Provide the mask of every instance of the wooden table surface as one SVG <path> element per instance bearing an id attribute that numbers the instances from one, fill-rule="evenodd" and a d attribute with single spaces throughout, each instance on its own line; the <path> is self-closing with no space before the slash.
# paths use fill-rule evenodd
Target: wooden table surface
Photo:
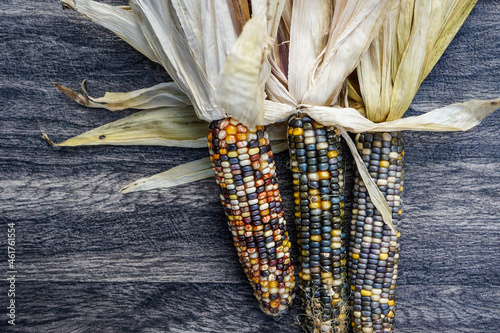
<path id="1" fill-rule="evenodd" d="M 295 318 L 300 313 L 298 301 L 289 313 L 278 320 L 268 317 L 259 310 L 236 256 L 213 178 L 171 189 L 122 195 L 118 189 L 132 181 L 208 155 L 207 149 L 185 149 L 161 147 L 95 147 L 54 149 L 41 139 L 41 133 L 48 133 L 57 142 L 131 113 L 88 109 L 77 105 L 52 87 L 52 80 L 77 90 L 82 79 L 87 79 L 90 94 L 98 97 L 106 91 L 128 91 L 151 86 L 169 79 L 165 72 L 111 33 L 71 11 L 63 11 L 58 1 L 4 0 L 0 6 L 0 134 L 0 277 L 0 332 L 302 332 Z M 500 166 L 499 137 L 500 111 L 491 115 L 478 127 L 462 133 L 405 132 L 406 150 L 405 198 L 397 308 L 397 331 L 405 333 L 436 332 L 496 332 L 500 330 Z M 500 96 L 500 1 L 480 0 L 464 26 L 421 88 L 409 112 L 415 114 L 464 100 L 494 98 Z M 8 289 L 7 236 L 8 224 L 16 224 L 15 288 L 16 326 L 7 324 Z M 293 234 L 290 173 L 286 167 L 287 153 L 277 154 L 277 165 L 290 228 Z M 123 4 L 127 1 L 107 1 L 114 4 Z"/>

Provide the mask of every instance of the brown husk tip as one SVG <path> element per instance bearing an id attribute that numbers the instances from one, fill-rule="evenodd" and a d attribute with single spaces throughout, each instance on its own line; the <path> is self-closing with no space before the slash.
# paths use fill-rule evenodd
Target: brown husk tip
<path id="1" fill-rule="evenodd" d="M 65 9 L 69 9 L 76 10 L 76 6 L 73 0 L 61 0 L 62 8 Z"/>
<path id="2" fill-rule="evenodd" d="M 86 106 L 90 106 L 90 101 L 86 94 L 81 94 L 70 89 L 62 85 L 60 85 L 54 82 L 51 83 L 54 84 L 58 90 L 62 92 L 76 102 L 81 105 Z M 82 90 L 85 91 L 84 89 L 85 79 L 82 83 Z"/>
<path id="3" fill-rule="evenodd" d="M 42 133 L 42 137 L 48 144 L 52 146 L 56 146 L 56 145 L 49 137 L 46 133 Z"/>

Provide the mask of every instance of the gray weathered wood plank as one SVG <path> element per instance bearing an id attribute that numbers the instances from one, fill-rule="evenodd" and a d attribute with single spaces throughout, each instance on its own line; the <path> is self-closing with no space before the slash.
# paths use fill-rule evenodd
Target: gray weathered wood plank
<path id="1" fill-rule="evenodd" d="M 7 328 L 4 310 L 0 310 L 0 331 L 45 332 L 301 332 L 294 318 L 299 312 L 299 304 L 295 305 L 291 313 L 277 322 L 261 313 L 240 268 L 218 199 L 216 183 L 210 179 L 168 190 L 121 195 L 117 190 L 131 181 L 207 155 L 207 151 L 157 147 L 90 147 L 75 149 L 52 149 L 41 138 L 41 133 L 49 133 L 56 142 L 132 113 L 85 109 L 77 105 L 55 90 L 50 82 L 55 81 L 77 89 L 82 79 L 87 78 L 90 94 L 98 96 L 107 91 L 128 91 L 150 86 L 169 79 L 166 73 L 112 34 L 70 11 L 62 11 L 57 0 L 47 2 L 10 0 L 2 3 L 0 14 L 0 176 L 0 248 L 5 248 L 7 222 L 16 222 L 18 279 L 17 290 L 19 325 Z M 462 133 L 405 133 L 406 161 L 402 246 L 398 292 L 397 328 L 399 332 L 490 332 L 500 315 L 500 192 L 499 113 L 494 113 L 474 130 Z M 470 17 L 421 88 L 409 112 L 416 114 L 458 101 L 498 97 L 500 90 L 500 3 L 495 0 L 479 0 Z M 277 161 L 283 198 L 291 198 L 290 173 L 286 168 L 287 154 L 278 154 Z M 0 285 L 0 309 L 6 304 L 6 282 Z M 291 200 L 285 202 L 290 226 L 293 212 Z M 5 260 L 0 266 L 6 272 Z"/>

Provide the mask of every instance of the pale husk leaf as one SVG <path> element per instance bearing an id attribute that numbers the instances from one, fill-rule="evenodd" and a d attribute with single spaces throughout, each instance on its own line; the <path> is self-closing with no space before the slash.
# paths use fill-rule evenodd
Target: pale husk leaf
<path id="1" fill-rule="evenodd" d="M 218 77 L 220 71 L 228 56 L 236 42 L 237 37 L 240 31 L 240 25 L 236 16 L 232 16 L 233 11 L 232 4 L 227 1 L 213 0 L 198 1 L 201 3 L 201 13 L 203 16 L 201 29 L 203 40 L 203 51 L 205 59 L 204 67 L 210 82 L 215 83 Z"/>
<path id="2" fill-rule="evenodd" d="M 55 144 L 46 137 L 47 141 L 56 146 L 64 146 L 68 147 L 92 145 L 155 145 L 176 147 L 197 148 L 206 148 L 207 123 L 197 117 L 192 107 L 185 108 L 163 108 L 140 111 L 128 116 L 84 133 L 69 139 L 59 144 Z"/>
<path id="3" fill-rule="evenodd" d="M 265 125 L 282 122 L 292 115 L 297 113 L 298 109 L 292 105 L 285 103 L 276 102 L 269 100 L 264 101 L 265 116 L 264 123 Z"/>
<path id="4" fill-rule="evenodd" d="M 284 74 L 279 68 L 277 64 L 270 58 L 271 70 L 272 74 L 267 81 L 265 86 L 268 100 L 276 102 L 291 105 L 297 105 L 297 102 L 290 93 L 287 88 L 287 79 Z"/>
<path id="5" fill-rule="evenodd" d="M 169 74 L 189 97 L 195 108 L 198 117 L 209 122 L 213 120 L 220 119 L 225 117 L 225 113 L 214 105 L 213 101 L 214 91 L 213 85 L 208 78 L 202 64 L 194 58 L 187 40 L 186 35 L 191 33 L 186 26 L 182 27 L 176 14 L 175 9 L 168 1 L 142 0 L 133 0 L 130 4 L 139 19 L 143 33 L 148 40 L 152 48 Z"/>
<path id="6" fill-rule="evenodd" d="M 161 173 L 153 176 L 139 179 L 127 185 L 121 189 L 121 193 L 128 193 L 140 191 L 145 191 L 155 189 L 172 187 L 192 182 L 211 177 L 213 177 L 213 172 L 210 159 L 211 158 L 207 157 L 202 159 L 180 165 Z"/>
<path id="7" fill-rule="evenodd" d="M 318 58 L 313 72 L 309 80 L 309 87 L 301 102 L 306 104 L 327 106 L 335 104 L 345 80 L 358 64 L 359 58 L 366 50 L 377 33 L 384 17 L 393 4 L 393 0 L 351 0 L 341 0 L 335 2 L 334 13 L 327 43 L 324 51 Z"/>
<path id="8" fill-rule="evenodd" d="M 184 31 L 188 31 L 185 36 L 193 56 L 199 63 L 204 64 L 205 60 L 202 29 L 202 15 L 200 1 L 198 0 L 172 0 L 171 2 L 180 23 Z"/>
<path id="9" fill-rule="evenodd" d="M 358 67 L 358 77 L 367 117 L 374 122 L 389 121 L 401 118 L 409 107 L 421 84 L 438 60 L 458 30 L 477 1 L 473 0 L 438 0 L 430 2 L 422 0 L 402 0 L 397 11 L 389 16 L 380 33 L 362 58 Z"/>
<path id="10" fill-rule="evenodd" d="M 341 126 L 351 132 L 355 133 L 368 132 L 381 132 L 411 130 L 414 131 L 466 131 L 480 124 L 480 122 L 490 114 L 500 108 L 500 96 L 499 98 L 490 100 L 472 100 L 462 103 L 457 103 L 441 108 L 433 110 L 418 116 L 407 117 L 387 122 L 377 123 L 373 122 L 359 114 L 357 110 L 352 108 L 328 107 L 321 107 L 315 106 L 307 107 L 307 113 L 317 121 L 325 125 Z"/>
<path id="11" fill-rule="evenodd" d="M 263 108 L 264 95 L 261 76 L 262 65 L 266 58 L 268 48 L 265 46 L 268 39 L 266 32 L 267 19 L 265 15 L 255 16 L 246 23 L 241 34 L 226 61 L 220 73 L 216 86 L 217 95 L 216 100 L 217 105 L 219 106 L 241 122 L 250 128 L 263 123 L 264 117 L 264 106 Z"/>
<path id="12" fill-rule="evenodd" d="M 162 107 L 185 107 L 191 104 L 188 98 L 175 82 L 168 82 L 159 84 L 152 87 L 124 93 L 118 92 L 106 92 L 103 97 L 95 98 L 88 95 L 85 88 L 85 81 L 81 84 L 82 93 L 76 92 L 64 86 L 54 83 L 59 90 L 81 105 L 93 108 L 103 108 L 112 111 L 116 111 L 128 109 L 150 109 Z"/>
<path id="13" fill-rule="evenodd" d="M 291 23 L 289 58 L 289 70 L 288 81 L 290 93 L 294 96 L 297 101 L 301 102 L 303 97 L 309 86 L 311 76 L 318 57 L 325 47 L 328 39 L 328 31 L 331 25 L 333 6 L 332 2 L 328 0 L 309 1 L 305 0 L 295 0 L 293 4 Z"/>
<path id="14" fill-rule="evenodd" d="M 386 105 L 383 111 L 390 110 L 387 116 L 384 120 L 388 121 L 401 118 L 409 107 L 420 85 L 426 58 L 429 54 L 430 50 L 427 49 L 431 46 L 430 40 L 435 40 L 436 35 L 439 31 L 439 25 L 435 23 L 440 22 L 443 11 L 443 5 L 442 1 L 434 1 L 423 5 L 421 0 L 416 0 L 415 6 L 412 29 L 406 50 L 403 54 L 398 70 L 394 77 L 392 97 L 390 105 Z"/>

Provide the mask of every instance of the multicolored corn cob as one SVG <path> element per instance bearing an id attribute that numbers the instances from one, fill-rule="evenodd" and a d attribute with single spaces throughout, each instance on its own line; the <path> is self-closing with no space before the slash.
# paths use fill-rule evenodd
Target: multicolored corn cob
<path id="1" fill-rule="evenodd" d="M 277 315 L 288 308 L 294 296 L 294 268 L 290 250 L 291 245 L 289 240 L 277 179 L 275 166 L 267 132 L 263 126 L 256 126 L 252 131 L 233 118 L 227 118 L 210 123 L 208 134 L 209 149 L 214 172 L 220 188 L 220 196 L 228 219 L 228 223 L 240 261 L 263 311 L 270 315 Z"/>
<path id="2" fill-rule="evenodd" d="M 310 332 L 343 332 L 347 321 L 346 305 L 348 294 L 346 266 L 347 256 L 344 225 L 344 188 L 340 137 L 333 127 L 326 127 L 316 122 L 306 115 L 297 115 L 290 119 L 288 125 L 288 137 L 295 201 L 295 221 L 299 248 L 300 280 L 303 307 L 306 314 L 304 322 L 305 329 Z"/>
<path id="3" fill-rule="evenodd" d="M 396 301 L 396 280 L 398 275 L 399 241 L 401 223 L 400 218 L 402 205 L 401 196 L 403 189 L 403 158 L 404 154 L 402 137 L 399 131 L 389 133 L 362 133 L 357 135 L 356 140 L 357 148 L 371 176 L 386 199 L 392 210 L 393 223 L 398 233 L 396 234 L 385 224 L 379 211 L 375 208 L 357 171 L 355 181 L 350 240 L 349 245 L 349 280 L 352 290 L 351 302 L 353 313 L 353 323 L 354 333 L 386 333 L 393 332 Z"/>

